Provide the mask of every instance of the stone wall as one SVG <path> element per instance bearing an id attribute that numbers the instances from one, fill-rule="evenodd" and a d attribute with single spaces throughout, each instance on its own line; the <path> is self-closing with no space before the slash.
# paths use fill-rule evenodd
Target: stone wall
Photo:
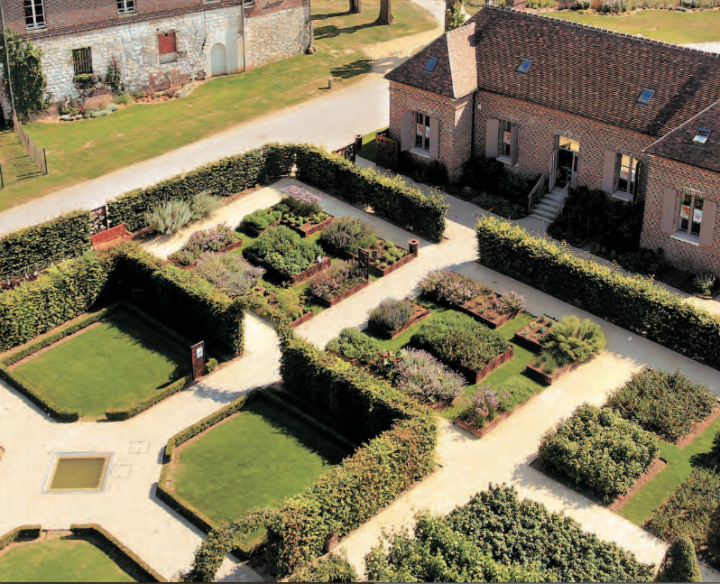
<path id="1" fill-rule="evenodd" d="M 304 53 L 310 43 L 310 7 L 306 4 L 299 7 L 247 19 L 245 44 L 246 58 L 246 68 L 250 69 L 264 64 L 273 61 Z"/>

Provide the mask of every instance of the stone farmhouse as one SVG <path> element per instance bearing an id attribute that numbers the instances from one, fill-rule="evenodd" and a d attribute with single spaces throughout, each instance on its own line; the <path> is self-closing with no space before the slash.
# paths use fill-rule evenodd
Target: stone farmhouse
<path id="1" fill-rule="evenodd" d="M 508 0 L 508 8 L 487 5 L 461 27 L 445 34 L 386 76 L 390 81 L 390 136 L 416 163 L 443 162 L 451 179 L 458 179 L 467 160 L 485 156 L 502 161 L 508 170 L 529 177 L 539 177 L 546 195 L 539 201 L 529 199 L 534 215 L 551 221 L 560 210 L 569 187 L 582 184 L 630 204 L 645 200 L 642 247 L 664 250 L 667 260 L 685 269 L 720 273 L 720 231 L 717 227 L 720 187 L 720 56 L 527 12 L 522 4 Z"/>
<path id="2" fill-rule="evenodd" d="M 244 71 L 272 61 L 303 53 L 309 48 L 312 38 L 309 0 L 5 0 L 5 23 L 18 33 L 23 34 L 44 50 L 43 65 L 52 99 L 56 101 L 79 95 L 72 78 L 76 75 L 85 74 L 105 75 L 112 60 L 116 60 L 128 90 L 148 89 L 159 90 L 192 80 Z"/>

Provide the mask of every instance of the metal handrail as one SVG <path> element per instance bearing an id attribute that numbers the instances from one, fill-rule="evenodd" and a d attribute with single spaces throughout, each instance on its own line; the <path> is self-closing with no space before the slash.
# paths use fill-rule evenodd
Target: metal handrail
<path id="1" fill-rule="evenodd" d="M 548 177 L 548 173 L 544 172 L 540 177 L 538 181 L 533 188 L 528 196 L 528 214 L 530 214 L 533 208 L 545 194 L 543 186 L 545 182 Z"/>

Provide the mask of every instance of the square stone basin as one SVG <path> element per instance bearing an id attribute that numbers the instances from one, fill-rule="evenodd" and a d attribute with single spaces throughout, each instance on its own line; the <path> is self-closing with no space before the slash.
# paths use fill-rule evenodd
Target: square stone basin
<path id="1" fill-rule="evenodd" d="M 100 491 L 104 489 L 106 476 L 112 453 L 64 453 L 55 455 L 49 476 L 45 486 L 45 492 L 79 492 Z"/>

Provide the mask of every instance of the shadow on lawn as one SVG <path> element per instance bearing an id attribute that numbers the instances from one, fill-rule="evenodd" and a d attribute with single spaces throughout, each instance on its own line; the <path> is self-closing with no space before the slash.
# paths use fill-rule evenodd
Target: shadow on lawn
<path id="1" fill-rule="evenodd" d="M 315 28 L 314 34 L 314 38 L 322 40 L 335 38 L 341 35 L 353 34 L 363 29 L 379 26 L 378 21 L 354 26 L 341 29 L 334 25 L 329 25 Z"/>
<path id="2" fill-rule="evenodd" d="M 368 59 L 359 59 L 343 66 L 331 69 L 331 73 L 334 78 L 347 79 L 370 72 L 372 68 L 372 61 Z"/>

